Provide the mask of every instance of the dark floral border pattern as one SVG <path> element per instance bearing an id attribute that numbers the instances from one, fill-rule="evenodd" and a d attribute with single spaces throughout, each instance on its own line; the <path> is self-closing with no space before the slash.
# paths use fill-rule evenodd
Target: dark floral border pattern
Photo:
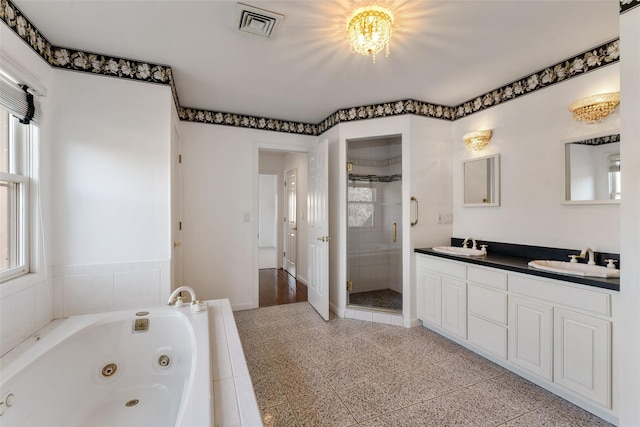
<path id="1" fill-rule="evenodd" d="M 624 13 L 638 6 L 640 6 L 640 0 L 620 0 L 620 14 Z"/>
<path id="2" fill-rule="evenodd" d="M 318 136 L 318 125 L 313 124 L 282 120 L 253 116 L 249 116 L 223 112 L 181 107 L 179 110 L 179 118 L 184 121 L 211 124 L 231 126 L 280 132 L 301 134 Z"/>
<path id="3" fill-rule="evenodd" d="M 614 40 L 477 97 L 454 107 L 434 104 L 410 99 L 378 104 L 358 106 L 338 110 L 317 124 L 304 123 L 222 112 L 182 107 L 179 101 L 175 80 L 170 66 L 86 52 L 52 45 L 10 0 L 0 0 L 0 18 L 37 53 L 52 66 L 60 68 L 146 82 L 170 85 L 174 101 L 180 120 L 202 123 L 214 124 L 318 136 L 339 123 L 408 114 L 453 121 L 469 115 L 618 61 L 619 57 L 619 39 Z M 640 5 L 640 0 L 620 0 L 620 13 Z"/>
<path id="4" fill-rule="evenodd" d="M 323 133 L 334 126 L 340 123 L 360 120 L 393 116 L 408 114 L 412 114 L 429 117 L 451 120 L 455 119 L 455 108 L 444 106 L 408 99 L 393 102 L 378 104 L 354 107 L 338 110 L 323 120 L 318 126 L 319 134 Z"/>
<path id="5" fill-rule="evenodd" d="M 619 45 L 619 38 L 577 55 L 560 63 L 551 66 L 466 102 L 456 107 L 456 119 L 464 117 L 468 115 L 516 98 L 532 92 L 566 80 L 618 61 L 620 56 Z"/>
<path id="6" fill-rule="evenodd" d="M 601 145 L 611 143 L 620 142 L 620 134 L 613 134 L 611 135 L 603 136 L 572 142 L 576 144 L 589 145 Z"/>

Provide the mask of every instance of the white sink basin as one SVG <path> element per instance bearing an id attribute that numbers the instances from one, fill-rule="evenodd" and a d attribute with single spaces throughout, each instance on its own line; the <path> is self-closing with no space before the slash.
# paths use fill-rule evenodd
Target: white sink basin
<path id="1" fill-rule="evenodd" d="M 535 260 L 528 263 L 529 266 L 538 269 L 558 273 L 568 274 L 578 276 L 582 276 L 606 278 L 615 278 L 620 277 L 620 270 L 609 268 L 603 266 L 591 265 L 580 263 L 574 263 L 561 261 L 539 260 Z"/>
<path id="2" fill-rule="evenodd" d="M 431 248 L 436 252 L 448 254 L 452 255 L 472 257 L 484 256 L 487 254 L 486 250 L 481 250 L 461 247 L 443 246 L 438 246 Z"/>

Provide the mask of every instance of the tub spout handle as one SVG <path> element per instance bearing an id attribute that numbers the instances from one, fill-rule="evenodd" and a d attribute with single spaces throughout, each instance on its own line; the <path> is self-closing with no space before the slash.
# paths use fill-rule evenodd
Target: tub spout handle
<path id="1" fill-rule="evenodd" d="M 191 288 L 187 286 L 180 286 L 173 291 L 170 296 L 168 300 L 168 305 L 174 305 L 174 302 L 176 307 L 181 307 L 183 302 L 180 293 L 184 291 L 188 292 L 190 296 L 192 302 L 196 300 L 195 291 Z"/>

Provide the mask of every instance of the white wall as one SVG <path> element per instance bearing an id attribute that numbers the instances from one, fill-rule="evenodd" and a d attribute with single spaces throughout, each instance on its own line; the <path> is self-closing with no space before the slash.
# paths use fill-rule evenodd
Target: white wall
<path id="1" fill-rule="evenodd" d="M 580 249 L 587 245 L 600 252 L 620 252 L 620 205 L 563 205 L 565 194 L 564 164 L 564 142 L 597 133 L 616 132 L 620 129 L 620 114 L 614 114 L 602 123 L 591 125 L 573 121 L 568 105 L 580 98 L 594 94 L 619 90 L 620 64 L 615 64 L 485 110 L 453 123 L 453 197 L 454 215 L 453 236 L 462 238 L 471 236 L 478 239 L 521 244 Z M 500 153 L 501 166 L 501 207 L 462 207 L 462 160 L 494 153 Z M 487 148 L 479 153 L 465 149 L 462 134 L 479 129 L 493 129 L 493 136 Z M 630 170 L 626 164 L 624 170 Z"/>
<path id="2" fill-rule="evenodd" d="M 621 69 L 621 157 L 624 162 L 622 168 L 622 196 L 620 228 L 621 240 L 621 286 L 616 325 L 614 329 L 614 348 L 619 376 L 619 418 L 621 426 L 640 426 L 640 364 L 638 360 L 640 349 L 640 267 L 638 261 L 640 254 L 640 223 L 638 219 L 640 212 L 640 138 L 640 46 L 640 6 L 636 8 L 622 15 L 620 21 Z"/>
<path id="3" fill-rule="evenodd" d="M 183 143 L 184 196 L 183 201 L 183 228 L 184 284 L 194 288 L 198 297 L 204 299 L 229 298 L 234 310 L 258 307 L 258 241 L 258 202 L 257 198 L 259 149 L 270 149 L 306 152 L 316 137 L 184 122 L 180 126 Z"/>
<path id="4" fill-rule="evenodd" d="M 277 181 L 278 175 L 264 174 L 260 174 L 259 179 L 259 247 L 276 248 L 277 240 L 277 232 L 278 228 L 276 223 L 277 213 L 277 203 L 279 199 L 277 199 Z"/>
<path id="5" fill-rule="evenodd" d="M 51 255 L 53 251 L 50 233 L 50 208 L 52 199 L 50 195 L 51 186 L 49 181 L 50 171 L 48 159 L 52 150 L 48 133 L 52 123 L 50 102 L 53 96 L 52 75 L 51 68 L 5 25 L 0 23 L 0 67 L 5 68 L 11 67 L 16 73 L 15 77 L 33 87 L 40 87 L 47 91 L 46 96 L 39 99 L 42 110 L 42 121 L 39 125 L 40 129 L 40 138 L 38 150 L 38 172 L 32 184 L 32 188 L 38 191 L 39 197 L 32 206 L 40 215 L 36 228 L 36 232 L 32 239 L 35 255 L 32 262 L 33 273 L 0 285 L 0 355 L 4 354 L 52 320 L 54 316 L 53 303 L 54 297 Z"/>
<path id="6" fill-rule="evenodd" d="M 170 150 L 172 101 L 170 87 L 58 70 L 53 71 L 55 94 L 52 100 L 51 111 L 53 123 L 50 136 L 52 175 L 52 237 L 54 241 L 53 259 L 56 279 L 56 317 L 133 307 L 160 305 L 168 295 L 170 283 L 171 236 L 170 229 Z"/>

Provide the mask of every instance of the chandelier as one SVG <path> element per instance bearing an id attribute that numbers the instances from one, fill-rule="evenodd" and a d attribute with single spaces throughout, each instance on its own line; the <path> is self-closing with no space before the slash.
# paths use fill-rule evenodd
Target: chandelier
<path id="1" fill-rule="evenodd" d="M 368 6 L 355 10 L 347 24 L 348 38 L 352 51 L 356 53 L 360 53 L 364 55 L 372 55 L 373 63 L 375 63 L 377 53 L 386 48 L 385 54 L 388 58 L 389 52 L 389 45 L 392 31 L 393 17 L 392 13 L 388 10 L 377 6 Z"/>
<path id="2" fill-rule="evenodd" d="M 584 98 L 573 103 L 569 106 L 569 110 L 573 113 L 573 118 L 577 121 L 581 120 L 586 122 L 588 125 L 602 120 L 605 118 L 616 108 L 620 101 L 620 92 L 615 92 L 596 95 Z"/>
<path id="3" fill-rule="evenodd" d="M 492 130 L 481 130 L 465 134 L 463 137 L 466 146 L 474 151 L 479 151 L 488 145 L 490 139 L 492 135 Z"/>

